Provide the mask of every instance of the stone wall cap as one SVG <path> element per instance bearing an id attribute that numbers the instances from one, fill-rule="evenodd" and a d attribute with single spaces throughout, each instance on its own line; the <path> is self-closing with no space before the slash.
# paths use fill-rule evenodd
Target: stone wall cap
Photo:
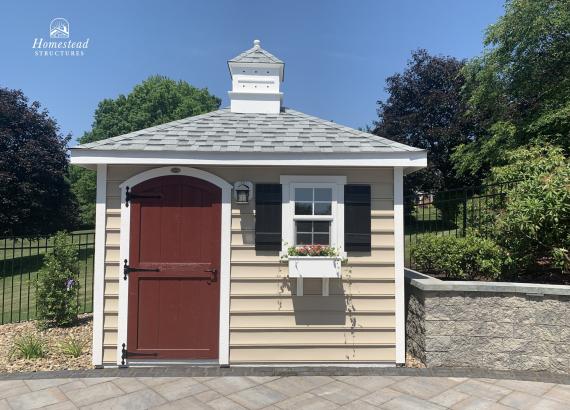
<path id="1" fill-rule="evenodd" d="M 408 283 L 417 288 L 424 291 L 442 291 L 465 292 L 485 292 L 508 293 L 514 293 L 541 296 L 544 295 L 566 295 L 570 296 L 570 286 L 564 285 L 555 285 L 524 283 L 502 282 L 459 281 L 443 281 L 425 274 L 409 269 L 405 269 L 405 276 Z"/>

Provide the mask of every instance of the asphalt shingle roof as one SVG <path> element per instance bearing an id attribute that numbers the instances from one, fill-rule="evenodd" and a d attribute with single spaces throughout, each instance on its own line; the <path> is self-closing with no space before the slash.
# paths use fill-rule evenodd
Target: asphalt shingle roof
<path id="1" fill-rule="evenodd" d="M 256 42 L 254 46 L 250 49 L 245 51 L 232 59 L 228 62 L 253 63 L 257 63 L 280 64 L 284 64 L 282 61 L 270 53 L 263 49 Z"/>
<path id="2" fill-rule="evenodd" d="M 279 113 L 274 114 L 252 113 L 232 113 L 228 107 L 209 113 L 195 116 L 99 141 L 76 146 L 76 149 L 110 150 L 163 151 L 238 152 L 289 152 L 320 153 L 341 152 L 345 153 L 356 152 L 405 152 L 421 150 L 374 135 L 360 131 L 290 109 L 285 108 Z"/>

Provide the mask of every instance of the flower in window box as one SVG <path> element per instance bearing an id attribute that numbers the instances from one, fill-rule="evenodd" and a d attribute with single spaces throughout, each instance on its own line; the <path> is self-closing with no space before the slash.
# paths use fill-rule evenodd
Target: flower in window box
<path id="1" fill-rule="evenodd" d="M 295 246 L 289 247 L 287 252 L 288 256 L 319 256 L 336 257 L 340 255 L 336 248 L 324 245 L 320 245 L 311 245 Z"/>
<path id="2" fill-rule="evenodd" d="M 287 257 L 289 268 L 289 277 L 296 278 L 339 278 L 341 275 L 341 258 L 339 252 L 333 247 L 322 245 L 304 245 L 302 246 L 294 246 L 288 248 Z"/>

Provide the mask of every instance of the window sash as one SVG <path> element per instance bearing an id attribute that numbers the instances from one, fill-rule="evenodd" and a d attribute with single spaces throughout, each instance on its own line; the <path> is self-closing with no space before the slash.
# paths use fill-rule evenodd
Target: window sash
<path id="1" fill-rule="evenodd" d="M 344 247 L 344 186 L 347 182 L 346 176 L 340 175 L 280 175 L 280 182 L 283 187 L 283 205 L 282 209 L 283 231 L 283 243 L 282 254 L 286 254 L 287 250 L 287 246 L 291 246 L 296 243 L 296 221 L 330 221 L 330 228 L 329 245 L 342 250 Z M 330 189 L 331 199 L 331 215 L 295 215 L 295 188 L 312 188 L 310 189 L 323 188 Z M 319 192 L 318 195 L 319 199 L 327 197 L 329 193 Z M 308 199 L 308 192 L 305 191 L 302 199 Z M 344 251 L 340 252 L 344 255 Z"/>
<path id="2" fill-rule="evenodd" d="M 295 246 L 315 245 L 318 244 L 325 246 L 331 246 L 331 228 L 332 221 L 323 221 L 327 223 L 327 231 L 320 230 L 316 231 L 315 227 L 313 222 L 323 222 L 316 220 L 307 220 L 302 222 L 309 222 L 311 225 L 310 230 L 305 230 L 299 231 L 297 221 L 295 223 L 295 233 L 294 238 Z M 315 235 L 326 235 L 328 239 L 326 243 L 320 242 L 315 242 Z M 310 244 L 303 243 L 299 243 L 299 235 L 310 236 Z"/>
<path id="3" fill-rule="evenodd" d="M 323 186 L 323 184 L 316 184 L 312 185 L 310 183 L 306 184 L 295 184 L 292 189 L 293 199 L 293 212 L 294 216 L 333 216 L 333 208 L 335 204 L 335 194 L 333 186 Z M 330 206 L 330 214 L 316 214 L 315 209 L 317 204 L 325 204 Z M 311 214 L 297 214 L 297 204 L 302 204 L 309 205 L 311 209 Z M 316 190 L 327 190 L 330 195 L 331 200 L 316 200 L 317 193 Z M 306 197 L 297 198 L 297 189 L 302 190 L 311 190 L 311 200 Z"/>

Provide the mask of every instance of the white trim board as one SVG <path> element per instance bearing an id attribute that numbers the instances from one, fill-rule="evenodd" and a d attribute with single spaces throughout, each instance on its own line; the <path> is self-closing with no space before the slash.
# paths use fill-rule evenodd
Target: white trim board
<path id="1" fill-rule="evenodd" d="M 165 175 L 181 175 L 194 177 L 211 183 L 221 188 L 222 192 L 221 214 L 221 239 L 220 284 L 219 354 L 219 366 L 229 366 L 229 314 L 230 292 L 231 212 L 231 185 L 220 177 L 205 171 L 186 167 L 180 167 L 173 173 L 171 167 L 162 167 L 145 171 L 130 178 L 120 184 L 121 194 L 121 220 L 120 243 L 120 265 L 124 259 L 129 259 L 130 233 L 130 207 L 125 206 L 126 186 L 130 188 L 144 181 Z M 117 365 L 121 365 L 122 343 L 127 343 L 128 307 L 128 277 L 126 281 L 121 277 L 119 284 L 119 300 L 117 350 Z"/>
<path id="2" fill-rule="evenodd" d="M 403 169 L 397 166 L 393 171 L 394 205 L 394 249 L 395 257 L 394 261 L 395 269 L 395 306 L 396 338 L 396 363 L 401 364 L 405 363 L 405 320 L 404 257 L 404 240 L 403 179 Z"/>
<path id="3" fill-rule="evenodd" d="M 106 196 L 107 174 L 107 164 L 97 164 L 96 210 L 95 247 L 94 259 L 93 298 L 93 327 L 92 364 L 100 367 L 103 363 L 103 335 L 104 305 L 104 287 L 105 265 L 106 218 Z"/>
<path id="4" fill-rule="evenodd" d="M 71 163 L 77 165 L 91 166 L 95 164 L 132 165 L 140 164 L 145 165 L 151 164 L 162 165 L 216 165 L 229 166 L 233 165 L 254 166 L 323 166 L 346 167 L 404 167 L 413 170 L 419 169 L 427 166 L 427 151 L 384 152 L 368 153 L 364 152 L 330 153 L 302 153 L 293 152 L 289 153 L 211 152 L 187 151 L 153 151 L 105 150 L 83 149 L 71 149 Z"/>

